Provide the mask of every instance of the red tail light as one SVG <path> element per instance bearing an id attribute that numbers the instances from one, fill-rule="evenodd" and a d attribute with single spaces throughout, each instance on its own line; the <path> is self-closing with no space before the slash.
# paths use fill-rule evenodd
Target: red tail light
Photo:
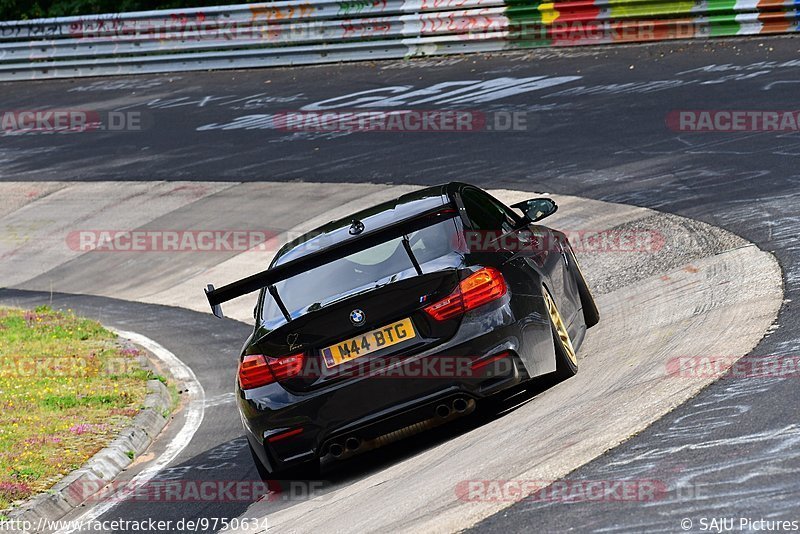
<path id="1" fill-rule="evenodd" d="M 425 308 L 425 312 L 438 321 L 450 319 L 501 297 L 507 293 L 507 286 L 503 277 L 499 270 L 491 267 L 481 269 L 460 282 L 456 290 L 447 297 Z"/>
<path id="2" fill-rule="evenodd" d="M 296 376 L 301 372 L 304 361 L 304 353 L 300 353 L 280 358 L 276 358 L 260 355 L 245 355 L 239 367 L 239 386 L 244 390 L 252 389 Z"/>
<path id="3" fill-rule="evenodd" d="M 267 438 L 268 441 L 272 443 L 292 437 L 301 434 L 304 428 L 300 427 L 291 430 L 275 434 Z"/>
<path id="4" fill-rule="evenodd" d="M 487 366 L 490 364 L 503 359 L 507 357 L 511 356 L 511 352 L 506 351 L 489 357 L 485 359 L 474 361 L 471 365 L 472 370 L 475 371 Z"/>

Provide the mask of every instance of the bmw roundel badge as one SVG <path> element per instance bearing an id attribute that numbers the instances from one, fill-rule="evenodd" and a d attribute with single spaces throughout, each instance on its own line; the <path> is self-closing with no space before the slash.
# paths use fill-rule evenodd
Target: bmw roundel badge
<path id="1" fill-rule="evenodd" d="M 363 325 L 366 319 L 365 313 L 360 309 L 353 309 L 350 314 L 350 319 L 354 326 L 359 326 Z"/>

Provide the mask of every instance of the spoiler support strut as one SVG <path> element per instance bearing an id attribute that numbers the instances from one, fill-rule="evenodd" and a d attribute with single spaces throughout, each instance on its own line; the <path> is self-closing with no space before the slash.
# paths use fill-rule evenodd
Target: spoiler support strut
<path id="1" fill-rule="evenodd" d="M 275 301 L 287 322 L 291 322 L 291 316 L 285 305 L 280 297 L 278 292 L 274 285 L 271 285 L 267 287 L 268 291 Z"/>

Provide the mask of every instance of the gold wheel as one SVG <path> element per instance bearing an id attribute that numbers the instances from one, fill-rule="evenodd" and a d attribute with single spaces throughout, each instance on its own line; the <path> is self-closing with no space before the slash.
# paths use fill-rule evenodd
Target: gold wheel
<path id="1" fill-rule="evenodd" d="M 547 290 L 543 290 L 543 295 L 552 323 L 555 328 L 565 352 L 567 356 L 575 367 L 577 365 L 577 357 L 569 335 L 559 312 L 552 298 Z"/>

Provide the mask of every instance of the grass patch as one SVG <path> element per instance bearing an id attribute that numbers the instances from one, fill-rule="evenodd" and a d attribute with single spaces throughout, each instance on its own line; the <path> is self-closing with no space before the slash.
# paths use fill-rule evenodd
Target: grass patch
<path id="1" fill-rule="evenodd" d="M 140 351 L 121 346 L 114 334 L 106 330 L 97 322 L 77 317 L 71 311 L 63 312 L 41 307 L 31 311 L 0 308 L 0 511 L 9 508 L 14 502 L 45 491 L 66 474 L 79 467 L 100 450 L 109 444 L 140 410 L 147 392 L 146 381 L 156 376 L 139 366 Z"/>

